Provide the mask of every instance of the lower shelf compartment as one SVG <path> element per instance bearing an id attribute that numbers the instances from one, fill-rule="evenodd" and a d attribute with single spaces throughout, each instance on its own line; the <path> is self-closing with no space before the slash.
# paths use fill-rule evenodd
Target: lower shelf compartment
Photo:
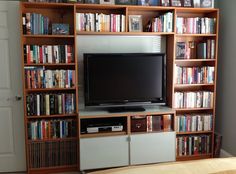
<path id="1" fill-rule="evenodd" d="M 178 156 L 176 157 L 176 161 L 183 161 L 192 160 L 196 160 L 203 159 L 212 158 L 212 154 L 211 153 L 209 154 L 201 154 L 197 155 L 185 156 Z"/>
<path id="2" fill-rule="evenodd" d="M 28 162 L 29 160 L 28 167 L 32 170 L 37 170 L 47 168 L 57 168 L 61 166 L 75 166 L 78 164 L 77 161 L 77 140 L 72 140 L 70 141 L 63 141 L 57 142 L 57 141 L 37 142 L 32 142 L 28 144 Z"/>
<path id="3" fill-rule="evenodd" d="M 80 138 L 84 138 L 97 137 L 112 136 L 125 135 L 128 133 L 125 131 L 120 131 L 118 132 L 106 132 L 94 133 L 90 133 L 82 134 L 81 133 Z"/>

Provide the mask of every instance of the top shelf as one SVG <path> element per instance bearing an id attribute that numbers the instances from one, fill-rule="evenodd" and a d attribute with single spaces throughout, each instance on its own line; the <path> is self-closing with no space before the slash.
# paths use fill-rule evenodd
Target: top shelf
<path id="1" fill-rule="evenodd" d="M 130 5 L 112 5 L 94 4 L 88 4 L 70 3 L 49 3 L 31 2 L 23 2 L 23 6 L 26 8 L 69 8 L 76 6 L 77 9 L 98 9 L 96 10 L 103 9 L 125 9 L 127 8 L 129 10 L 155 10 L 164 11 L 171 10 L 175 10 L 178 12 L 183 12 L 190 13 L 188 12 L 201 13 L 206 13 L 215 12 L 219 10 L 215 8 L 192 8 L 174 7 L 152 6 L 148 6 Z"/>
<path id="2" fill-rule="evenodd" d="M 52 8 L 56 9 L 64 7 L 62 8 L 73 8 L 74 6 L 74 4 L 70 3 L 55 3 L 41 2 L 42 3 L 38 2 L 22 2 L 23 6 L 23 7 L 28 8 Z"/>

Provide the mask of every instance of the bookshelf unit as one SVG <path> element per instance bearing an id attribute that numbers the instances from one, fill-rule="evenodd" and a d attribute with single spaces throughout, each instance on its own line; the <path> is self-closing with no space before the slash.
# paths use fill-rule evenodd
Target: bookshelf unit
<path id="1" fill-rule="evenodd" d="M 215 112 L 216 90 L 217 68 L 218 36 L 219 14 L 218 9 L 190 9 L 178 8 L 176 11 L 176 30 L 175 41 L 176 50 L 174 61 L 174 75 L 173 86 L 174 96 L 173 105 L 176 110 L 176 118 L 175 122 L 176 126 L 176 156 L 177 154 L 176 160 L 182 160 L 201 159 L 213 157 L 214 132 Z M 199 21 L 199 18 L 203 19 L 206 23 L 214 18 L 214 27 L 210 24 L 204 29 L 200 28 L 194 29 L 194 19 Z M 178 30 L 178 18 L 194 18 L 185 20 L 190 23 L 190 26 L 192 25 L 192 30 L 188 25 L 185 33 Z M 177 42 L 186 42 L 189 50 L 185 51 L 190 53 L 184 57 L 180 58 L 177 56 L 181 56 L 178 51 L 178 47 L 181 48 L 181 44 Z M 179 105 L 179 98 L 176 94 L 176 92 L 184 93 L 184 106 L 175 106 L 177 101 Z M 202 101 L 203 103 L 199 100 L 199 91 L 205 91 L 206 99 L 207 104 Z M 206 46 L 203 51 L 197 46 L 204 42 Z M 196 107 L 191 101 L 196 101 L 197 105 Z M 206 93 L 211 91 L 210 98 Z M 205 51 L 204 55 L 200 54 Z"/>
<path id="2" fill-rule="evenodd" d="M 214 139 L 215 106 L 216 94 L 218 39 L 219 13 L 219 9 L 170 7 L 152 6 L 122 5 L 84 4 L 70 3 L 38 3 L 22 2 L 20 14 L 21 16 L 27 13 L 34 13 L 41 14 L 49 18 L 50 23 L 66 23 L 70 25 L 69 35 L 52 35 L 49 30 L 49 34 L 28 34 L 23 26 L 21 30 L 22 36 L 22 65 L 24 86 L 25 138 L 28 173 L 44 173 L 91 169 L 103 167 L 107 167 L 122 166 L 136 164 L 142 164 L 143 162 L 127 159 L 118 164 L 111 163 L 107 165 L 95 166 L 91 166 L 85 163 L 89 156 L 85 159 L 87 151 L 83 148 L 91 141 L 98 142 L 102 144 L 101 140 L 110 144 L 110 140 L 116 142 L 121 141 L 124 148 L 128 146 L 127 139 L 137 136 L 137 141 L 142 138 L 154 135 L 159 136 L 170 133 L 170 141 L 176 141 L 176 153 L 171 155 L 171 157 L 176 156 L 176 160 L 183 160 L 200 159 L 214 157 L 212 152 Z M 79 111 L 78 106 L 78 94 L 79 90 L 78 69 L 78 59 L 76 37 L 81 35 L 142 36 L 160 36 L 166 38 L 167 91 L 167 105 L 171 108 L 175 108 L 164 112 L 158 110 L 154 111 L 139 113 L 132 113 L 112 114 L 108 113 Z M 169 114 L 173 115 L 172 122 L 172 129 L 176 131 L 178 125 L 176 121 L 179 115 L 187 115 L 189 119 L 197 115 L 203 116 L 212 114 L 211 127 L 209 131 L 202 128 L 190 131 L 177 131 L 176 134 L 172 131 L 168 132 L 160 131 L 150 133 L 144 132 L 135 133 L 131 131 L 131 122 L 132 116 L 162 115 Z M 91 25 L 87 31 L 81 30 L 78 26 L 78 18 L 77 13 L 89 14 L 102 13 L 106 15 L 112 14 L 126 16 L 123 20 L 122 32 L 118 32 L 103 30 L 99 32 L 91 30 Z M 42 46 L 55 45 L 67 45 L 72 46 L 72 61 L 43 61 L 39 60 L 27 61 L 29 59 L 26 45 L 35 45 L 38 47 L 30 49 L 35 54 L 35 48 L 40 50 Z M 214 67 L 213 82 L 209 83 L 176 83 L 176 66 L 181 67 Z M 202 18 L 215 18 L 215 29 L 213 33 L 194 34 L 177 32 L 177 17 L 189 18 L 193 18 L 197 17 Z M 51 114 L 41 112 L 40 106 L 44 101 L 38 106 L 36 101 L 41 101 L 41 97 L 46 95 L 53 98 L 68 94 L 74 96 L 72 102 L 74 102 L 73 111 L 63 112 L 58 112 Z M 204 107 L 176 107 L 176 101 L 175 92 L 183 93 L 202 91 L 210 92 L 213 97 L 211 105 Z M 118 117 L 124 124 L 124 130 L 120 132 L 106 132 L 94 134 L 86 134 L 82 133 L 85 121 L 100 119 L 113 119 Z M 38 85 L 32 77 L 33 75 L 47 71 L 51 74 L 60 70 L 70 71 L 74 71 L 72 86 L 67 85 L 62 87 L 50 85 L 46 87 L 42 86 L 40 81 Z M 209 153 L 202 153 L 196 152 L 191 155 L 183 152 L 180 156 L 178 141 L 174 138 L 185 137 L 182 141 L 187 138 L 192 137 L 202 137 L 205 136 L 210 136 L 210 148 Z M 59 124 L 67 124 L 70 129 L 72 126 L 76 133 L 67 137 L 61 133 L 57 136 L 49 138 L 44 134 L 48 127 L 43 132 L 40 127 L 41 136 L 37 135 L 31 130 L 39 125 L 52 124 L 50 123 L 59 122 Z M 158 16 L 163 15 L 170 12 L 173 15 L 171 32 L 155 32 L 145 31 L 149 21 Z M 214 58 L 208 59 L 196 56 L 197 48 L 196 44 L 209 40 L 214 40 Z M 194 41 L 196 47 L 190 49 L 195 53 L 188 57 L 188 59 L 176 57 L 177 53 L 177 42 L 187 42 Z M 129 31 L 129 15 L 142 15 L 142 32 L 135 32 Z M 125 150 L 120 153 L 130 158 L 136 152 Z M 28 108 L 36 108 L 32 114 Z M 156 162 L 169 161 L 165 159 Z M 71 124 L 71 119 L 75 124 L 75 126 Z M 72 155 L 74 160 L 69 160 Z M 148 147 L 150 144 L 142 144 Z M 64 150 L 69 148 L 71 151 Z M 21 20 L 21 26 L 24 24 Z M 36 106 L 32 105 L 36 102 Z M 206 141 L 203 137 L 202 141 Z"/>
<path id="3" fill-rule="evenodd" d="M 35 3 L 21 2 L 21 15 L 24 19 L 21 23 L 22 28 L 21 32 L 22 44 L 22 65 L 24 88 L 25 138 L 27 163 L 27 169 L 28 173 L 49 173 L 65 171 L 74 171 L 78 170 L 78 144 L 79 140 L 78 129 L 78 109 L 77 105 L 78 101 L 77 73 L 76 44 L 74 24 L 74 5 L 70 4 L 46 3 Z M 51 23 L 64 23 L 69 24 L 69 35 L 60 35 L 52 34 Z"/>

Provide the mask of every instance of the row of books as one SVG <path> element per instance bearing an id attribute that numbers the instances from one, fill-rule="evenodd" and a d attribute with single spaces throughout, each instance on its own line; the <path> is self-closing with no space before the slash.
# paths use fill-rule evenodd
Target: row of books
<path id="1" fill-rule="evenodd" d="M 215 68 L 210 66 L 200 67 L 185 67 L 175 66 L 175 84 L 210 84 L 214 83 L 215 69 Z"/>
<path id="2" fill-rule="evenodd" d="M 198 91 L 196 92 L 175 92 L 174 96 L 175 98 L 175 108 L 212 108 L 213 106 L 213 100 L 214 94 L 213 92 L 205 91 Z"/>
<path id="3" fill-rule="evenodd" d="M 22 15 L 23 25 L 23 34 L 32 34 L 36 35 L 41 34 L 49 34 L 49 18 L 41 14 L 33 13 L 26 13 Z"/>
<path id="4" fill-rule="evenodd" d="M 63 138 L 76 137 L 76 121 L 72 119 L 67 119 L 63 120 L 59 119 L 55 119 L 53 120 L 42 120 L 32 121 L 28 122 L 28 139 L 31 140 L 41 140 L 52 139 Z"/>
<path id="5" fill-rule="evenodd" d="M 101 14 L 97 13 L 76 13 L 76 30 L 79 31 L 83 31 L 102 32 L 124 32 L 125 30 L 125 23 L 126 19 L 125 15 L 121 14 L 111 14 L 107 15 L 102 13 Z"/>
<path id="6" fill-rule="evenodd" d="M 172 129 L 172 115 L 163 115 L 161 116 L 147 116 L 147 132 L 158 131 L 171 131 Z"/>
<path id="7" fill-rule="evenodd" d="M 210 131 L 212 130 L 213 116 L 214 115 L 197 115 L 191 114 L 193 115 L 187 114 L 185 115 L 177 115 L 176 117 L 175 124 L 176 132 L 189 132 L 206 131 Z"/>
<path id="8" fill-rule="evenodd" d="M 177 42 L 176 45 L 176 58 L 179 59 L 188 59 L 192 58 L 205 59 L 215 59 L 215 40 L 213 39 L 207 39 L 206 41 L 202 41 L 197 43 L 198 42 L 193 41 L 185 42 Z"/>
<path id="9" fill-rule="evenodd" d="M 24 45 L 24 62 L 28 64 L 37 63 L 70 63 L 74 62 L 73 48 L 72 45 Z"/>
<path id="10" fill-rule="evenodd" d="M 71 88 L 75 86 L 75 70 L 45 70 L 44 68 L 38 67 L 25 67 L 25 69 L 26 85 L 27 89 L 47 88 Z"/>
<path id="11" fill-rule="evenodd" d="M 76 107 L 76 103 L 75 94 L 73 93 L 65 93 L 47 94 L 44 93 L 40 94 L 30 94 L 26 96 L 26 111 L 28 116 L 32 116 L 49 115 L 66 114 L 70 114 L 75 113 Z"/>
<path id="12" fill-rule="evenodd" d="M 149 32 L 173 32 L 173 13 L 171 12 L 167 12 L 169 13 L 166 13 L 162 15 L 152 19 L 151 25 L 150 29 L 146 30 Z"/>
<path id="13" fill-rule="evenodd" d="M 177 17 L 176 24 L 176 30 L 178 34 L 214 34 L 215 32 L 215 28 L 216 18 L 201 17 L 189 18 L 181 17 Z"/>
<path id="14" fill-rule="evenodd" d="M 203 135 L 199 136 L 181 136 L 176 138 L 176 143 L 177 147 L 176 148 L 177 156 L 197 155 L 202 154 L 207 154 L 211 153 L 211 144 L 212 136 L 210 135 Z"/>
<path id="15" fill-rule="evenodd" d="M 59 142 L 54 141 L 38 142 L 33 142 L 29 144 L 28 154 L 29 164 L 29 168 L 36 168 L 51 167 L 62 166 L 77 165 L 77 140 L 71 140 L 69 141 L 57 141 Z"/>

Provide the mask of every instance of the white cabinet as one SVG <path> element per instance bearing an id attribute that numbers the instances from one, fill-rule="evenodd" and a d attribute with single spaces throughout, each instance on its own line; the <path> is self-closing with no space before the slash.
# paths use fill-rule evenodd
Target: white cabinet
<path id="1" fill-rule="evenodd" d="M 165 132 L 161 133 L 151 133 L 141 134 L 131 135 L 130 144 L 130 164 L 132 165 L 139 164 L 143 164 L 160 162 L 175 161 L 175 132 Z"/>
<path id="2" fill-rule="evenodd" d="M 81 170 L 92 169 L 105 168 L 112 167 L 125 166 L 129 165 L 129 147 L 128 136 L 115 136 L 111 137 L 107 137 L 85 138 L 81 138 L 80 141 L 80 168 Z"/>
<path id="3" fill-rule="evenodd" d="M 163 132 L 161 133 L 149 133 L 130 135 L 130 139 L 128 135 L 124 136 L 103 137 L 85 138 L 81 138 L 80 143 L 80 170 L 94 169 L 115 167 L 131 165 L 142 164 L 155 163 L 160 162 L 175 161 L 175 132 Z"/>

